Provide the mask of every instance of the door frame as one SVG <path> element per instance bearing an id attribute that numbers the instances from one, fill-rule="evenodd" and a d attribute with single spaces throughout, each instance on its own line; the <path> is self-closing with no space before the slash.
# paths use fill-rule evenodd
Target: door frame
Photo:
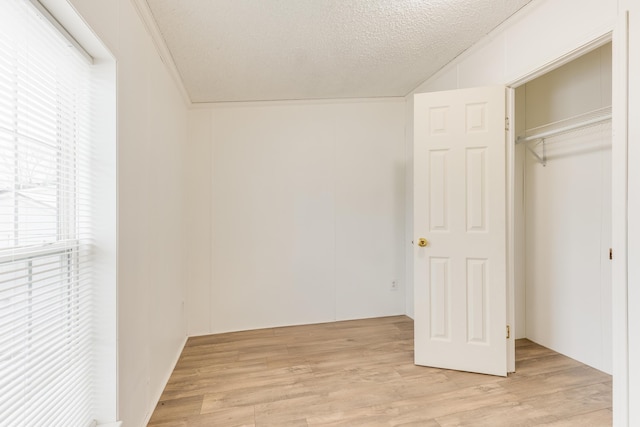
<path id="1" fill-rule="evenodd" d="M 616 26 L 605 33 L 593 38 L 577 48 L 559 57 L 515 80 L 507 83 L 507 111 L 510 124 L 506 139 L 507 147 L 507 271 L 507 319 L 510 326 L 515 324 L 515 259 L 516 254 L 515 239 L 515 98 L 514 94 L 516 88 L 578 58 L 583 55 L 612 41 L 612 74 L 613 78 L 612 99 L 612 128 L 613 132 L 612 145 L 612 161 L 616 166 L 612 171 L 612 244 L 615 254 L 612 270 L 612 290 L 613 308 L 612 312 L 613 366 L 613 409 L 614 425 L 628 425 L 629 417 L 628 319 L 627 236 L 627 198 L 628 190 L 627 186 L 628 142 L 627 132 L 628 112 L 628 13 L 624 11 Z M 515 370 L 515 346 L 509 345 L 507 359 L 509 373 Z"/>

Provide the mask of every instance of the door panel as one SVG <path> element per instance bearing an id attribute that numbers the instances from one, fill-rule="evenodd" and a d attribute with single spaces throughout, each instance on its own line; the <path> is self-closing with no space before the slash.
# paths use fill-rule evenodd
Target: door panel
<path id="1" fill-rule="evenodd" d="M 415 95 L 414 112 L 415 139 L 414 168 L 414 219 L 415 241 L 425 237 L 429 242 L 424 248 L 416 244 L 414 254 L 415 364 L 506 376 L 507 369 L 506 310 L 506 185 L 505 144 L 505 89 L 501 87 L 488 87 Z"/>

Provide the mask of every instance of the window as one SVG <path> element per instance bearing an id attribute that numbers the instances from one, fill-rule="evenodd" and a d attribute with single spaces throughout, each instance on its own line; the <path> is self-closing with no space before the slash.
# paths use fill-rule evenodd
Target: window
<path id="1" fill-rule="evenodd" d="M 1 0 L 0 5 L 0 426 L 88 426 L 93 422 L 94 390 L 94 361 L 92 353 L 93 327 L 93 296 L 90 201 L 90 121 L 91 65 L 28 0 Z"/>

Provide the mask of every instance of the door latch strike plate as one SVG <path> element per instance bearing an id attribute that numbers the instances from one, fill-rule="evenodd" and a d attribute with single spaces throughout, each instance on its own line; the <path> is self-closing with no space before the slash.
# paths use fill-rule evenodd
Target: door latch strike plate
<path id="1" fill-rule="evenodd" d="M 506 327 L 506 338 L 509 339 L 510 337 L 510 327 L 508 324 Z"/>

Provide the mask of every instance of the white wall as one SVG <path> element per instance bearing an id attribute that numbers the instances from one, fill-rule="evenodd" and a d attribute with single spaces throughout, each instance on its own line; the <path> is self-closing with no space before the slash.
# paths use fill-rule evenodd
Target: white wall
<path id="1" fill-rule="evenodd" d="M 193 335 L 288 325 L 403 314 L 405 310 L 404 260 L 402 246 L 404 230 L 404 99 L 370 100 L 222 104 L 190 113 L 190 158 L 197 169 L 191 173 L 190 198 L 198 203 L 199 213 L 193 214 L 189 235 L 197 240 L 192 244 L 191 275 L 188 294 L 189 333 Z M 398 282 L 398 290 L 390 290 L 393 279 Z M 202 251 L 211 253 L 208 261 Z"/>
<path id="2" fill-rule="evenodd" d="M 637 77 L 640 73 L 640 3 L 634 0 L 621 0 L 621 9 L 629 10 L 629 24 L 628 47 L 629 55 L 627 100 L 624 96 L 620 96 L 615 100 L 620 102 L 620 107 L 624 108 L 625 101 L 628 101 L 628 146 L 620 150 L 628 149 L 628 165 L 619 165 L 621 173 L 628 172 L 627 182 L 628 186 L 628 208 L 626 212 L 619 210 L 613 213 L 622 215 L 614 217 L 621 222 L 628 221 L 628 231 L 626 243 L 628 248 L 627 259 L 619 262 L 628 268 L 628 272 L 623 268 L 615 273 L 623 277 L 628 273 L 628 332 L 629 412 L 629 426 L 640 425 L 640 406 L 636 403 L 640 401 L 640 351 L 640 335 L 637 329 L 640 324 L 640 264 L 640 207 L 640 169 L 636 166 L 640 164 L 640 120 L 636 119 L 640 116 L 640 82 Z M 624 179 L 623 175 L 616 175 L 614 179 Z M 622 341 L 621 346 L 628 343 Z M 616 131 L 622 130 L 615 127 Z M 616 391 L 614 387 L 614 399 Z M 625 243 L 620 241 L 621 245 Z"/>
<path id="3" fill-rule="evenodd" d="M 414 101 L 413 94 L 409 94 L 405 99 L 405 153 L 406 157 L 405 176 L 405 231 L 403 245 L 406 262 L 405 263 L 405 299 L 406 315 L 414 319 L 414 294 L 413 289 L 414 271 L 413 273 L 414 265 L 413 258 L 414 254 L 413 245 L 414 240 L 420 236 L 413 236 L 414 207 L 413 200 L 414 196 L 413 179 L 414 174 L 413 155 L 413 141 L 414 129 L 413 125 L 414 107 Z"/>
<path id="4" fill-rule="evenodd" d="M 142 426 L 150 415 L 171 372 L 186 338 L 185 317 L 183 311 L 184 290 L 183 251 L 183 152 L 187 136 L 187 109 L 180 92 L 164 66 L 145 27 L 131 1 L 125 0 L 98 2 L 87 0 L 69 0 L 72 5 L 113 54 L 117 64 L 117 224 L 118 364 L 117 387 L 118 418 L 124 421 L 124 427 Z"/>
<path id="5" fill-rule="evenodd" d="M 212 177 L 211 173 L 212 133 L 212 118 L 210 109 L 197 109 L 189 111 L 188 132 L 188 141 L 186 149 L 186 164 L 190 165 L 185 170 L 185 185 L 184 189 L 185 205 L 190 207 L 186 213 L 185 241 L 189 242 L 184 251 L 186 270 L 186 295 L 185 306 L 187 318 L 187 331 L 189 336 L 205 335 L 210 333 L 211 311 L 211 237 L 212 215 L 211 197 Z"/>
<path id="6" fill-rule="evenodd" d="M 516 168 L 524 168 L 525 228 L 525 251 L 517 256 L 524 257 L 525 283 L 516 283 L 516 300 L 526 299 L 526 323 L 516 323 L 520 335 L 611 374 L 612 338 L 611 263 L 608 254 L 611 243 L 611 125 L 606 123 L 547 139 L 545 143 L 547 162 L 543 167 L 529 152 Z M 524 103 L 517 102 L 516 117 L 525 116 L 525 129 L 537 128 L 611 105 L 611 43 L 602 47 L 528 83 L 516 95 L 524 97 Z"/>

